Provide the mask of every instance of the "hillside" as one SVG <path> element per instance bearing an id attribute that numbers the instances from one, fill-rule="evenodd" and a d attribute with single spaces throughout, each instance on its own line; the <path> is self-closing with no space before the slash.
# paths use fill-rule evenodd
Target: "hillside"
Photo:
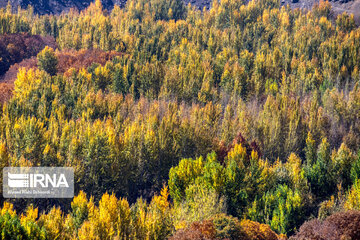
<path id="1" fill-rule="evenodd" d="M 93 0 L 10 0 L 11 5 L 15 10 L 19 6 L 26 9 L 28 5 L 33 6 L 35 13 L 44 14 L 58 14 L 64 11 L 68 12 L 70 8 L 74 8 L 80 10 L 87 8 Z M 124 7 L 126 3 L 126 0 L 102 0 L 102 3 L 105 9 L 111 10 L 115 5 L 122 7 Z M 185 4 L 191 3 L 191 4 L 196 6 L 201 9 L 205 7 L 209 7 L 212 0 L 184 0 Z M 8 0 L 0 0 L 0 7 L 6 7 Z"/>
<path id="2" fill-rule="evenodd" d="M 33 6 L 35 13 L 44 14 L 58 14 L 64 11 L 67 12 L 70 8 L 74 8 L 80 10 L 84 9 L 90 5 L 93 0 L 10 0 L 11 5 L 15 10 L 19 6 L 26 9 L 28 5 Z M 127 0 L 103 0 L 102 2 L 104 7 L 107 9 L 112 9 L 115 4 L 123 7 Z M 0 0 L 0 7 L 6 7 L 8 0 Z"/>
<path id="3" fill-rule="evenodd" d="M 93 0 L 9 0 L 15 10 L 18 6 L 25 8 L 29 5 L 33 6 L 36 13 L 43 14 L 58 14 L 64 11 L 67 12 L 70 8 L 74 8 L 80 10 L 87 8 Z M 350 14 L 354 14 L 357 22 L 360 22 L 360 0 L 333 0 L 329 2 L 333 5 L 334 13 L 336 15 L 346 11 Z M 316 0 L 279 0 L 284 5 L 289 4 L 293 8 L 311 9 L 313 5 L 320 1 Z M 183 0 L 185 4 L 189 3 L 201 9 L 206 8 L 210 8 L 212 0 Z M 102 3 L 105 9 L 111 10 L 115 5 L 122 7 L 124 7 L 126 3 L 126 0 L 102 0 Z M 0 7 L 6 7 L 8 0 L 0 0 Z"/>
<path id="4" fill-rule="evenodd" d="M 129 0 L 124 8 L 114 7 L 111 13 L 98 0 L 81 11 L 72 11 L 61 14 L 36 14 L 30 9 L 0 9 L 0 183 L 4 178 L 5 188 L 0 188 L 0 240 L 15 239 L 90 239 L 227 240 L 300 240 L 307 239 L 330 240 L 360 240 L 360 31 L 353 16 L 345 13 L 336 16 L 335 3 L 352 10 L 356 2 L 332 3 L 321 1 L 309 10 L 281 6 L 279 0 L 216 0 L 210 9 L 187 8 L 181 0 Z M 8 167 L 71 167 L 74 171 L 74 195 L 64 199 L 52 198 L 7 198 L 6 175 L 1 169 Z M 28 190 L 30 186 L 25 181 L 21 188 Z"/>

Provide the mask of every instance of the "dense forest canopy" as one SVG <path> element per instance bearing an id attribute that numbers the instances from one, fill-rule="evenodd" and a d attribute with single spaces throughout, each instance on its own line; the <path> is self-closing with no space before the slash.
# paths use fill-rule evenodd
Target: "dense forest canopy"
<path id="1" fill-rule="evenodd" d="M 360 209 L 360 85 L 360 29 L 356 26 L 353 16 L 344 13 L 331 20 L 331 4 L 322 1 L 310 11 L 294 10 L 279 4 L 277 0 L 228 0 L 214 1 L 210 10 L 200 11 L 190 5 L 185 6 L 181 0 L 129 0 L 123 9 L 116 7 L 109 13 L 98 0 L 82 12 L 73 11 L 59 15 L 35 15 L 31 7 L 13 14 L 10 7 L 0 10 L 0 70 L 7 85 L 0 85 L 8 95 L 3 99 L 0 117 L 0 166 L 70 166 L 74 168 L 76 197 L 72 200 L 41 200 L 1 199 L 0 225 L 5 236 L 35 239 L 76 238 L 85 239 L 195 239 L 276 239 L 294 235 L 292 239 L 302 239 L 310 234 L 329 239 L 326 234 L 357 239 L 359 232 L 342 223 L 350 220 L 360 222 L 359 212 L 353 211 L 348 217 L 340 211 Z M 311 230 L 311 222 L 299 228 L 304 222 L 315 218 L 321 233 Z"/>

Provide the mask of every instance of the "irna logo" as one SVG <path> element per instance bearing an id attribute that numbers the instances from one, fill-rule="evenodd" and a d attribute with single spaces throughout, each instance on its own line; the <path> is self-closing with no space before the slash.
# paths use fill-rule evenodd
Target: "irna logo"
<path id="1" fill-rule="evenodd" d="M 9 171 L 8 176 L 8 183 L 9 187 L 18 188 L 26 188 L 30 187 L 31 188 L 41 187 L 46 188 L 50 186 L 55 188 L 64 187 L 69 187 L 69 185 L 64 174 L 60 174 L 58 178 L 56 173 L 51 176 L 48 174 L 11 174 Z"/>
<path id="2" fill-rule="evenodd" d="M 4 198 L 72 198 L 74 194 L 74 173 L 72 168 L 52 167 L 37 167 L 31 168 L 13 167 L 8 167 L 3 169 L 3 194 Z"/>

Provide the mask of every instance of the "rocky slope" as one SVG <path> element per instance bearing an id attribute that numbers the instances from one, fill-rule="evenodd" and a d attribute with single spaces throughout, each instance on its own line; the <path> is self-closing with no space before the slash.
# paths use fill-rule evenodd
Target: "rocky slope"
<path id="1" fill-rule="evenodd" d="M 9 0 L 15 10 L 18 6 L 25 8 L 29 5 L 33 6 L 36 13 L 43 14 L 58 14 L 64 11 L 67 11 L 71 8 L 75 8 L 80 10 L 85 8 L 90 5 L 93 0 Z M 345 11 L 349 13 L 354 15 L 358 23 L 360 22 L 360 0 L 330 0 L 333 7 L 334 15 L 336 15 Z M 281 0 L 282 4 L 289 4 L 293 8 L 297 8 L 310 9 L 314 3 L 318 2 L 320 0 Z M 124 7 L 126 3 L 126 0 L 102 0 L 104 8 L 111 10 L 114 5 L 119 5 L 120 7 Z M 196 6 L 200 9 L 203 9 L 204 7 L 209 8 L 212 0 L 184 0 L 185 4 L 191 3 L 191 4 Z M 0 0 L 0 7 L 6 7 L 8 0 Z"/>
<path id="2" fill-rule="evenodd" d="M 80 10 L 88 7 L 93 0 L 10 0 L 11 6 L 12 4 L 13 9 L 17 9 L 18 5 L 25 9 L 29 5 L 33 5 L 35 13 L 44 14 L 58 14 L 64 11 L 68 11 L 71 8 L 75 8 Z M 107 9 L 112 9 L 114 5 L 119 5 L 120 7 L 124 7 L 126 3 L 126 0 L 102 0 L 103 6 Z M 186 4 L 190 3 L 197 6 L 201 9 L 204 7 L 209 7 L 212 0 L 183 0 Z M 0 0 L 0 7 L 6 7 L 8 0 Z"/>
<path id="3" fill-rule="evenodd" d="M 331 3 L 332 7 L 332 13 L 333 17 L 335 17 L 340 14 L 344 12 L 346 12 L 349 14 L 353 14 L 356 22 L 359 26 L 360 22 L 360 0 L 327 0 Z M 280 0 L 283 6 L 284 5 L 289 4 L 293 9 L 297 8 L 306 9 L 311 9 L 314 4 L 319 2 L 319 0 Z"/>
<path id="4" fill-rule="evenodd" d="M 33 5 L 35 13 L 44 14 L 58 14 L 64 11 L 68 11 L 71 8 L 75 8 L 80 10 L 88 7 L 93 0 L 10 0 L 11 5 L 15 10 L 19 6 L 25 8 L 29 5 Z M 118 5 L 122 7 L 126 4 L 126 0 L 102 0 L 103 4 L 105 8 L 110 9 L 114 6 L 114 4 Z M 8 0 L 0 0 L 0 7 L 3 7 L 7 5 Z"/>

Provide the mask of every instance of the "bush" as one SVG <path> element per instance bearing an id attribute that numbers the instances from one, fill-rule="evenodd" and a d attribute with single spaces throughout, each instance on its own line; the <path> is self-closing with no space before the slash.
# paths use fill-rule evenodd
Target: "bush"
<path id="1" fill-rule="evenodd" d="M 215 227 L 217 234 L 216 234 L 218 239 L 239 239 L 237 238 L 244 235 L 242 233 L 241 235 L 240 227 L 240 223 L 238 219 L 224 214 L 218 214 L 220 215 L 216 215 L 213 219 L 213 223 Z"/>
<path id="2" fill-rule="evenodd" d="M 308 239 L 325 240 L 354 239 L 352 240 L 360 239 L 360 227 L 359 229 L 360 221 L 360 211 L 348 211 L 346 212 L 340 212 L 332 215 L 327 218 L 323 222 L 317 219 L 309 221 L 303 224 L 297 234 L 290 238 L 292 240 L 303 240 Z"/>
<path id="3" fill-rule="evenodd" d="M 231 240 L 277 240 L 282 238 L 272 231 L 269 226 L 248 220 L 242 220 L 241 222 L 236 218 L 224 214 L 220 214 L 215 216 L 210 220 L 205 220 L 201 222 L 194 222 L 187 228 L 179 230 L 169 239 L 174 240 L 185 240 L 189 239 L 202 240 L 222 239 Z"/>
<path id="4" fill-rule="evenodd" d="M 189 227 L 185 229 L 178 230 L 173 236 L 168 239 L 173 240 L 209 240 L 216 239 L 216 231 L 213 222 L 209 220 L 204 220 L 206 221 L 199 222 L 195 222 Z"/>
<path id="5" fill-rule="evenodd" d="M 271 230 L 270 226 L 256 222 L 248 220 L 242 220 L 240 224 L 240 228 L 242 233 L 244 237 L 239 239 L 246 240 L 273 240 L 282 239 L 275 232 Z"/>

